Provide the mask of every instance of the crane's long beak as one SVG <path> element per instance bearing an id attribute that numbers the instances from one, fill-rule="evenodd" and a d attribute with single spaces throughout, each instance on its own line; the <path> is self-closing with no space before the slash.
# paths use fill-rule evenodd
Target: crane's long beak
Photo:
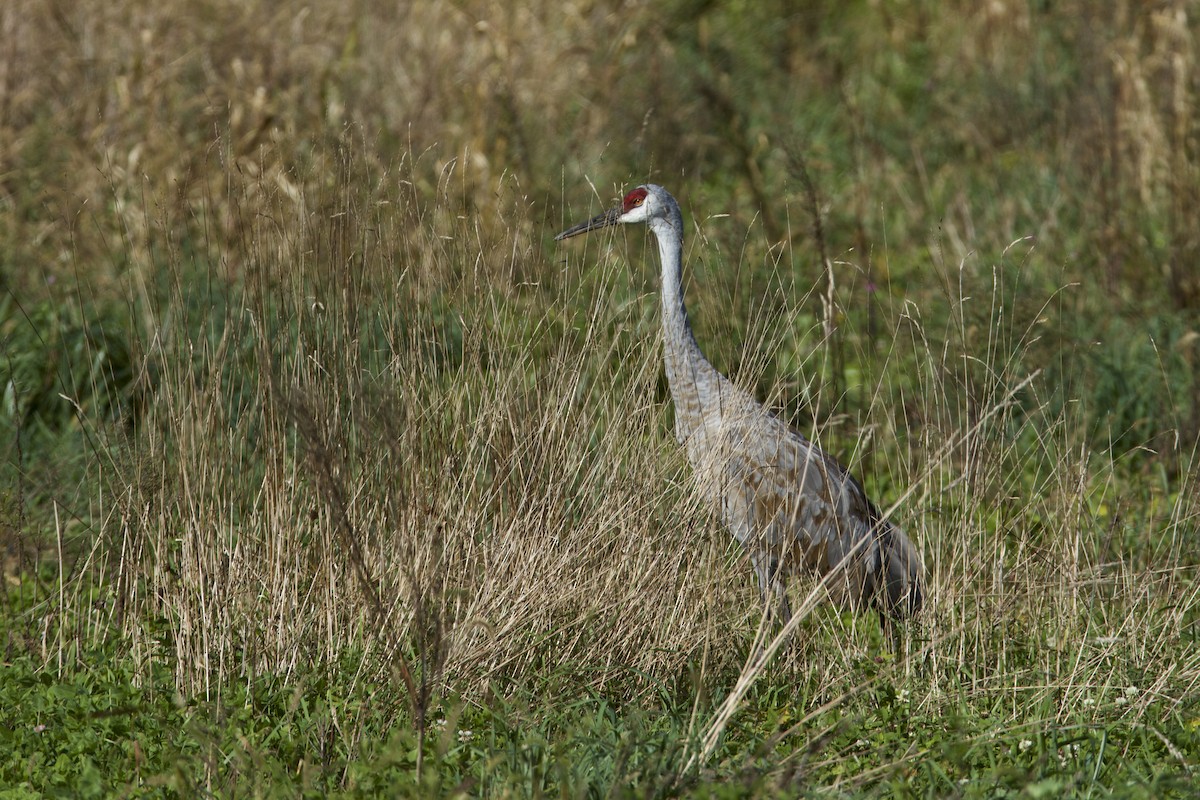
<path id="1" fill-rule="evenodd" d="M 587 221 L 574 225 L 556 236 L 554 241 L 559 241 L 597 229 L 617 224 L 623 210 L 619 205 Z"/>

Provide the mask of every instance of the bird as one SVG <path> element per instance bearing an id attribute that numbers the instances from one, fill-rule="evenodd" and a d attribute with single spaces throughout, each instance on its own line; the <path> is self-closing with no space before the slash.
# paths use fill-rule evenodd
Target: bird
<path id="1" fill-rule="evenodd" d="M 660 185 L 647 183 L 630 190 L 618 205 L 555 236 L 555 242 L 619 224 L 645 223 L 656 239 L 661 263 L 661 313 L 665 371 L 675 409 L 675 436 L 689 460 L 701 495 L 717 509 L 720 519 L 746 551 L 757 578 L 765 614 L 785 625 L 792 616 L 786 592 L 788 580 L 805 574 L 823 579 L 833 603 L 857 611 L 875 608 L 883 625 L 917 615 L 923 603 L 923 565 L 916 547 L 899 526 L 883 515 L 848 469 L 719 372 L 704 355 L 693 334 L 682 288 L 683 217 L 676 199 Z"/>

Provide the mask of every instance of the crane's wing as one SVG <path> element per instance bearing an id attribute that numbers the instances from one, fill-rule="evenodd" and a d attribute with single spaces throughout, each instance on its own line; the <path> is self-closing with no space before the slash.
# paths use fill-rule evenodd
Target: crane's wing
<path id="1" fill-rule="evenodd" d="M 841 464 L 748 396 L 738 391 L 737 402 L 726 403 L 717 430 L 710 430 L 699 460 L 692 458 L 702 488 L 718 504 L 725 522 L 752 555 L 765 593 L 770 583 L 782 595 L 778 581 L 789 574 L 806 572 L 824 577 L 836 602 L 856 608 L 871 604 L 896 617 L 915 613 L 921 605 L 921 563 L 915 547 L 899 527 L 884 519 L 858 482 Z"/>

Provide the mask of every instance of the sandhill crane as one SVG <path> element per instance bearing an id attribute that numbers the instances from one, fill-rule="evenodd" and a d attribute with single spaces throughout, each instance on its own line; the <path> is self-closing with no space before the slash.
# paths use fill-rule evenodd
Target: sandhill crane
<path id="1" fill-rule="evenodd" d="M 718 372 L 701 352 L 691 330 L 682 290 L 682 216 L 676 200 L 661 186 L 647 183 L 630 191 L 619 206 L 559 233 L 556 241 L 617 224 L 646 223 L 656 238 L 661 261 L 661 290 L 665 369 L 675 407 L 675 433 L 690 462 L 702 495 L 718 509 L 722 520 L 747 551 L 758 579 L 764 605 L 784 623 L 792 616 L 786 595 L 787 578 L 804 570 L 823 577 L 835 602 L 856 609 L 875 606 L 884 620 L 915 615 L 922 603 L 922 566 L 915 547 L 901 529 L 883 517 L 847 469 Z M 773 593 L 776 607 L 769 605 Z"/>

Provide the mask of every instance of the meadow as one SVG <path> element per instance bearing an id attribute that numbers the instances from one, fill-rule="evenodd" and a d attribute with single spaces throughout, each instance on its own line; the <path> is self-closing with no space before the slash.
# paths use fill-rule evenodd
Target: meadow
<path id="1" fill-rule="evenodd" d="M 926 0 L 639 2 L 137 2 L 63 4 L 16 0 L 0 7 L 0 534 L 3 545 L 0 797 L 545 797 L 1194 797 L 1200 776 L 1200 34 L 1194 4 Z M 685 289 L 698 341 L 716 366 L 849 466 L 925 557 L 926 608 L 891 640 L 875 618 L 821 604 L 816 583 L 793 582 L 794 624 L 781 632 L 766 621 L 749 562 L 692 487 L 662 370 L 656 247 L 639 227 L 554 244 L 553 235 L 650 180 L 678 196 L 686 219 Z"/>

